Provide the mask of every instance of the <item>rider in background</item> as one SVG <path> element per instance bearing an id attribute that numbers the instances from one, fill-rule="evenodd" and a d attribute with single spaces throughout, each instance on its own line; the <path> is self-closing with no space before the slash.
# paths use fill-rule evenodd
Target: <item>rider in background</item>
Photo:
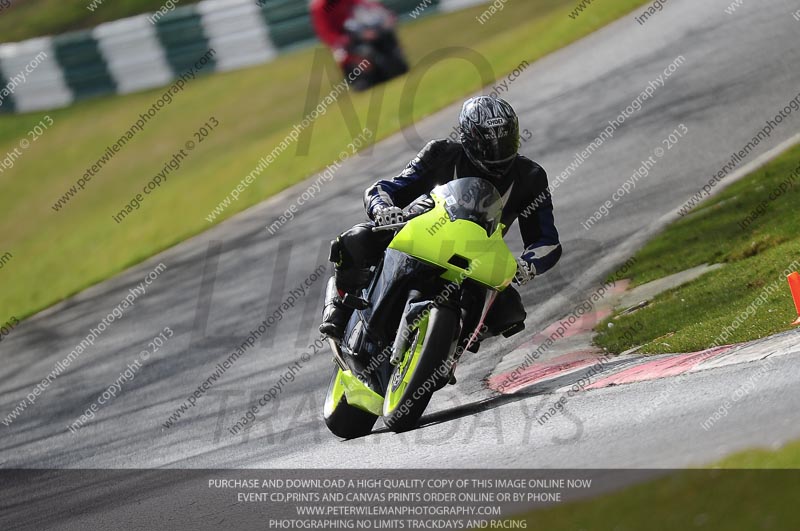
<path id="1" fill-rule="evenodd" d="M 332 50 L 334 58 L 346 76 L 351 73 L 360 61 L 349 52 L 349 37 L 345 29 L 345 22 L 352 17 L 354 11 L 358 6 L 386 8 L 380 3 L 372 0 L 311 0 L 309 8 L 313 26 L 318 37 L 324 43 Z"/>
<path id="2" fill-rule="evenodd" d="M 335 265 L 335 289 L 327 293 L 321 333 L 340 340 L 353 310 L 342 305 L 344 294 L 357 294 L 371 281 L 371 267 L 378 264 L 393 236 L 391 232 L 372 232 L 374 226 L 397 224 L 405 219 L 404 208 L 412 211 L 419 207 L 425 208 L 425 197 L 436 186 L 461 177 L 479 177 L 491 182 L 504 199 L 502 222 L 508 228 L 517 220 L 525 249 L 519 258 L 515 283 L 521 285 L 551 269 L 560 259 L 562 250 L 554 220 L 552 202 L 546 173 L 537 163 L 519 154 L 520 134 L 518 117 L 510 104 L 499 98 L 481 96 L 465 101 L 459 118 L 460 142 L 446 139 L 432 141 L 410 162 L 402 173 L 390 180 L 380 180 L 366 190 L 364 199 L 366 212 L 371 221 L 356 225 L 332 241 L 331 260 Z M 500 293 L 486 319 L 489 332 L 486 337 L 520 330 L 526 315 L 519 293 L 510 287 Z"/>

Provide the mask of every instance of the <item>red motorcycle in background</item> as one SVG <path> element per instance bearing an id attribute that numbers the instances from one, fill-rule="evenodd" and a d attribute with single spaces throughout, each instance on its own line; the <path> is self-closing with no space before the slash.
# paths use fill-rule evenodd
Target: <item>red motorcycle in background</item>
<path id="1" fill-rule="evenodd" d="M 408 64 L 402 51 L 396 32 L 397 17 L 382 4 L 368 0 L 312 0 L 310 8 L 313 24 L 320 39 L 332 48 L 335 58 L 342 69 L 348 82 L 356 90 L 364 90 L 408 72 Z"/>

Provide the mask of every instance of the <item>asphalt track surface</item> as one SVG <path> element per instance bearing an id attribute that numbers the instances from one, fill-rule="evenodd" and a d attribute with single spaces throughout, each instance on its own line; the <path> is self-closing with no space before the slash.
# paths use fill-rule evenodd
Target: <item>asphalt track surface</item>
<path id="1" fill-rule="evenodd" d="M 675 381 L 659 380 L 588 392 L 569 401 L 566 413 L 540 427 L 533 419 L 543 397 L 524 395 L 497 398 L 480 383 L 512 348 L 569 311 L 673 213 L 800 90 L 800 24 L 790 16 L 795 4 L 785 1 L 746 3 L 733 15 L 724 13 L 728 0 L 673 0 L 643 26 L 631 15 L 534 64 L 502 94 L 518 108 L 523 125 L 535 134 L 522 151 L 542 164 L 552 179 L 680 54 L 686 60 L 661 89 L 555 192 L 556 217 L 566 251 L 558 268 L 522 290 L 529 312 L 526 332 L 510 340 L 495 341 L 459 366 L 459 384 L 436 395 L 421 428 L 399 436 L 382 430 L 359 440 L 340 441 L 328 433 L 321 419 L 323 396 L 333 368 L 328 351 L 312 356 L 242 435 L 227 431 L 313 344 L 324 280 L 315 282 L 306 298 L 213 385 L 170 429 L 162 424 L 268 314 L 326 258 L 327 240 L 362 219 L 361 193 L 374 179 L 399 172 L 428 138 L 447 136 L 458 113 L 454 105 L 418 124 L 416 141 L 399 134 L 345 163 L 329 185 L 274 237 L 264 230 L 308 185 L 293 188 L 174 248 L 22 323 L 1 345 L 0 414 L 4 418 L 159 261 L 169 267 L 118 321 L 9 426 L 0 425 L 0 466 L 30 468 L 134 468 L 423 467 L 670 468 L 704 464 L 736 450 L 755 445 L 773 446 L 800 436 L 795 414 L 800 408 L 800 369 L 795 355 L 776 360 L 754 391 L 708 432 L 699 426 L 760 364 L 748 363 L 690 375 Z M 581 225 L 681 123 L 689 131 L 609 214 L 588 232 Z M 87 425 L 73 434 L 67 429 L 166 326 L 176 333 Z M 800 128 L 800 113 L 795 113 L 752 155 L 750 160 L 792 137 Z M 636 424 L 629 419 L 666 385 L 674 397 Z M 521 248 L 514 228 L 512 246 Z"/>

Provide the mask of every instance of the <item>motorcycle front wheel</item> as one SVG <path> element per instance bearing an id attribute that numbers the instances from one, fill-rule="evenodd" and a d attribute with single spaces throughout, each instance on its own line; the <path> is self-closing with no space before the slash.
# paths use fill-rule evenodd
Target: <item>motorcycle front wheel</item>
<path id="1" fill-rule="evenodd" d="M 406 431 L 416 426 L 431 399 L 434 392 L 442 387 L 442 381 L 450 376 L 448 362 L 452 350 L 455 346 L 455 340 L 459 325 L 459 318 L 455 311 L 451 309 L 434 307 L 422 321 L 412 330 L 406 351 L 399 365 L 395 367 L 389 382 L 384 399 L 383 412 L 384 422 L 389 429 L 396 432 Z"/>

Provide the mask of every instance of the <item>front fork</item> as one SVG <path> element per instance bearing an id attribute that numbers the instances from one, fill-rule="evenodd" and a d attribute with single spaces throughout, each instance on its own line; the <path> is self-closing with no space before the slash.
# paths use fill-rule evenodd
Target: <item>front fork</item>
<path id="1" fill-rule="evenodd" d="M 417 290 L 411 290 L 404 308 L 398 330 L 392 349 L 392 354 L 390 360 L 390 364 L 396 367 L 400 365 L 403 359 L 404 354 L 408 348 L 413 329 L 420 324 L 420 316 L 430 308 L 430 301 L 420 302 L 422 294 Z"/>
<path id="2" fill-rule="evenodd" d="M 434 305 L 441 307 L 450 307 L 460 316 L 462 312 L 460 308 L 461 286 L 455 283 L 447 283 L 433 300 L 423 300 L 423 294 L 416 290 L 411 290 L 406 303 L 392 349 L 392 355 L 390 359 L 390 364 L 396 367 L 402 363 L 404 354 L 408 349 L 413 330 L 426 318 Z M 457 362 L 456 352 L 450 352 L 451 363 Z M 462 330 L 458 330 L 455 337 L 456 341 L 460 336 Z"/>

